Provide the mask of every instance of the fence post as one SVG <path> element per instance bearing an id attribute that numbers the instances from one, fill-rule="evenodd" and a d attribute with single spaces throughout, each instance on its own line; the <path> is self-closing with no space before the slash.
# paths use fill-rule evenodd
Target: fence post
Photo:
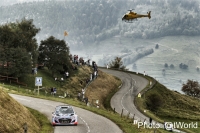
<path id="1" fill-rule="evenodd" d="M 24 133 L 28 133 L 28 128 L 27 123 L 24 123 L 23 128 L 24 129 Z"/>
<path id="2" fill-rule="evenodd" d="M 127 115 L 127 120 L 129 118 L 130 112 L 128 112 Z"/>
<path id="3" fill-rule="evenodd" d="M 134 122 L 135 118 L 134 120 L 135 115 L 134 113 L 133 118 L 133 124 Z"/>
<path id="4" fill-rule="evenodd" d="M 121 116 L 122 118 L 123 113 L 123 109 L 122 108 Z"/>

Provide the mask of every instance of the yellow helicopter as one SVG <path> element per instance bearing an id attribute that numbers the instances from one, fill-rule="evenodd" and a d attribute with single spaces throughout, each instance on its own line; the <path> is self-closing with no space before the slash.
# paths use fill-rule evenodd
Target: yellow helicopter
<path id="1" fill-rule="evenodd" d="M 151 16 L 151 11 L 147 12 L 147 15 L 139 14 L 136 13 L 132 11 L 133 9 L 132 10 L 128 10 L 129 12 L 125 14 L 122 18 L 122 21 L 128 22 L 129 22 L 129 23 L 134 21 L 132 20 L 137 20 L 137 18 L 148 17 L 150 20 Z"/>

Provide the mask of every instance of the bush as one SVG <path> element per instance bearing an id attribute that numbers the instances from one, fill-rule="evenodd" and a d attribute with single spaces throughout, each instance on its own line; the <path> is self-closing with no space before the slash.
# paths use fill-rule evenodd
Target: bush
<path id="1" fill-rule="evenodd" d="M 164 67 L 168 68 L 168 64 L 166 63 L 165 62 Z"/>
<path id="2" fill-rule="evenodd" d="M 174 65 L 172 64 L 171 63 L 170 68 L 174 68 Z"/>
<path id="3" fill-rule="evenodd" d="M 158 49 L 159 47 L 158 43 L 157 45 L 156 43 L 155 49 Z"/>
<path id="4" fill-rule="evenodd" d="M 152 111 L 156 111 L 163 103 L 163 99 L 162 98 L 159 94 L 154 93 L 150 95 L 147 97 L 146 105 L 147 104 L 148 109 Z"/>

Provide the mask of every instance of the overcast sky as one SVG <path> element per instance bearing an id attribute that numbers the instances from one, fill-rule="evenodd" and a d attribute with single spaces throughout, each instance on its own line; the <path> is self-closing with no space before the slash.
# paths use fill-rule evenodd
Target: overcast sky
<path id="1" fill-rule="evenodd" d="M 26 2 L 37 1 L 46 1 L 44 0 L 0 0 L 1 2 L 0 1 L 0 6 L 6 6 L 18 3 Z"/>

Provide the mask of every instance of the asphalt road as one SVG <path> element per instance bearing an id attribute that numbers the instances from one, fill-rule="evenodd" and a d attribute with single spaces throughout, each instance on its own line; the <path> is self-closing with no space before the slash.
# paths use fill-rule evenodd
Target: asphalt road
<path id="1" fill-rule="evenodd" d="M 106 73 L 110 74 L 119 78 L 120 80 L 121 78 L 122 84 L 121 88 L 111 99 L 111 107 L 116 109 L 114 110 L 120 114 L 121 114 L 123 109 L 123 115 L 126 115 L 126 117 L 129 113 L 129 117 L 133 118 L 134 115 L 134 120 L 136 120 L 136 123 L 134 122 L 135 125 L 139 121 L 144 122 L 145 120 L 148 125 L 149 121 L 149 118 L 147 117 L 138 110 L 134 104 L 134 96 L 135 96 L 149 84 L 149 81 L 146 79 L 142 77 L 135 74 L 127 73 L 120 71 L 113 70 L 109 69 L 99 69 L 102 71 Z M 153 120 L 152 123 L 154 123 L 155 129 L 158 124 L 159 126 L 159 128 L 164 128 L 164 125 Z M 173 132 L 185 133 L 185 132 L 175 129 L 173 129 Z M 169 121 L 167 125 L 168 127 L 169 125 Z"/>
<path id="2" fill-rule="evenodd" d="M 54 133 L 97 133 L 122 133 L 122 130 L 114 123 L 108 119 L 106 118 L 89 111 L 77 107 L 73 107 L 75 111 L 78 116 L 78 125 L 76 126 L 55 126 L 54 131 Z M 51 115 L 57 105 L 63 105 L 63 103 L 40 99 L 24 96 L 12 94 L 9 95 L 14 98 L 16 100 L 23 105 L 34 109 L 46 115 L 51 122 L 52 115 Z"/>
<path id="3" fill-rule="evenodd" d="M 122 83 L 121 89 L 112 97 L 111 102 L 111 107 L 116 109 L 115 110 L 115 111 L 121 114 L 123 108 L 123 114 L 126 115 L 129 113 L 130 113 L 130 117 L 133 118 L 133 115 L 135 119 L 143 121 L 146 119 L 147 120 L 149 120 L 149 118 L 145 116 L 140 112 L 138 111 L 133 102 L 134 102 L 134 96 L 140 92 L 140 91 L 146 87 L 149 82 L 147 79 L 141 77 L 134 74 L 126 73 L 124 72 L 107 69 L 99 69 L 102 71 L 117 77 L 121 79 Z"/>

